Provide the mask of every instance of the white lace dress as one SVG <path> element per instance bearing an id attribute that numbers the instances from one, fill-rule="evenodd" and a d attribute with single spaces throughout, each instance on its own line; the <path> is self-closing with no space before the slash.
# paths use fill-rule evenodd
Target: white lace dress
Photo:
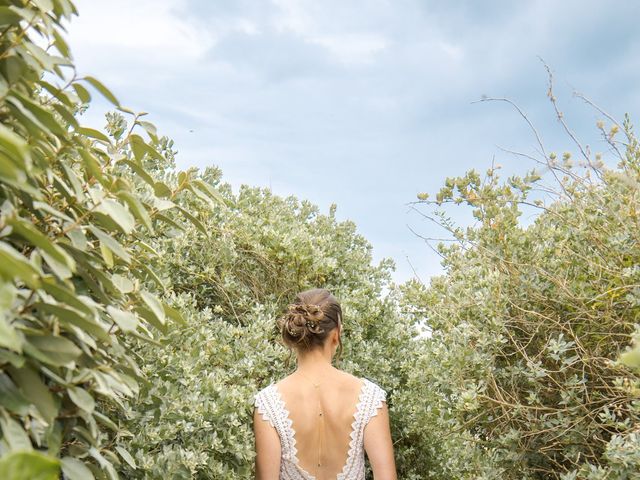
<path id="1" fill-rule="evenodd" d="M 315 477 L 304 470 L 298 464 L 295 434 L 289 414 L 281 395 L 273 382 L 256 394 L 254 405 L 266 420 L 276 429 L 281 441 L 281 457 L 280 480 L 315 480 Z M 341 473 L 337 475 L 336 480 L 365 480 L 365 461 L 363 444 L 364 440 L 364 429 L 369 420 L 376 415 L 378 410 L 386 399 L 386 392 L 377 384 L 363 377 L 363 381 L 351 429 L 351 439 L 347 459 Z"/>

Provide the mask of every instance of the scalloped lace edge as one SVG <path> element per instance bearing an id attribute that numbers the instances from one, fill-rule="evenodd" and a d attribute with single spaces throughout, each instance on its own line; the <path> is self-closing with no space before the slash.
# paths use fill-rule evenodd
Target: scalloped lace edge
<path id="1" fill-rule="evenodd" d="M 358 422 L 362 414 L 362 407 L 364 406 L 368 389 L 370 388 L 368 379 L 363 378 L 363 382 L 358 399 L 355 411 L 353 415 L 354 419 L 351 425 L 351 431 L 350 435 L 351 439 L 349 445 L 347 460 L 341 472 L 337 475 L 336 480 L 345 480 L 345 477 L 355 460 L 355 455 L 357 446 L 356 441 Z"/>
<path id="2" fill-rule="evenodd" d="M 273 428 L 277 428 L 272 420 L 268 415 L 267 411 L 262 407 L 264 407 L 263 403 L 264 401 L 262 397 L 265 394 L 264 393 L 256 395 L 255 399 L 254 404 L 258 410 L 259 414 L 262 416 L 263 420 L 268 421 Z"/>
<path id="3" fill-rule="evenodd" d="M 289 412 L 283 399 L 278 389 L 274 383 L 272 386 L 273 393 L 278 404 L 282 411 L 284 419 L 287 425 L 287 432 L 290 438 L 290 446 L 293 465 L 296 467 L 298 473 L 303 480 L 316 480 L 315 476 L 314 476 L 309 473 L 299 465 L 299 460 L 297 457 L 297 453 L 295 433 L 293 426 L 293 421 L 290 419 Z"/>

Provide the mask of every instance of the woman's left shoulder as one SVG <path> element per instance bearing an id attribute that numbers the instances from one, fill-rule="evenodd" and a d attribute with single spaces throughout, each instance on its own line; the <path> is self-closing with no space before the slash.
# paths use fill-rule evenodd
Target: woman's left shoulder
<path id="1" fill-rule="evenodd" d="M 376 395 L 386 399 L 387 392 L 380 384 L 375 381 L 368 379 L 370 378 L 363 377 L 364 381 L 368 384 L 369 387 Z"/>

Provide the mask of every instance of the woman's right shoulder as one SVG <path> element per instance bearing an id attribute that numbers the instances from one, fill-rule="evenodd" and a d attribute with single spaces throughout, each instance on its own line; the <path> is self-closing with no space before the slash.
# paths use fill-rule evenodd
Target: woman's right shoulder
<path id="1" fill-rule="evenodd" d="M 270 394 L 275 384 L 273 382 L 269 384 L 255 391 L 254 390 L 253 396 L 254 402 L 259 399 L 262 399 Z"/>

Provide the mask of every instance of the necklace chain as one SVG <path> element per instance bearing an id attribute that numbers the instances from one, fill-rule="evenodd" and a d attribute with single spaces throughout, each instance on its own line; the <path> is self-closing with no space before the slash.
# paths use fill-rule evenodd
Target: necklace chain
<path id="1" fill-rule="evenodd" d="M 322 433 L 324 429 L 323 414 L 320 399 L 318 395 L 318 439 L 319 443 L 318 454 L 317 466 L 321 468 L 322 448 Z M 315 383 L 307 376 L 298 369 L 298 373 L 310 382 L 311 382 L 317 392 L 319 391 L 319 388 L 322 382 Z"/>
<path id="2" fill-rule="evenodd" d="M 312 383 L 312 384 L 315 388 L 319 388 L 322 382 L 317 382 L 319 383 L 314 382 L 308 377 L 299 370 L 298 369 L 298 373 L 301 375 L 310 382 Z"/>

